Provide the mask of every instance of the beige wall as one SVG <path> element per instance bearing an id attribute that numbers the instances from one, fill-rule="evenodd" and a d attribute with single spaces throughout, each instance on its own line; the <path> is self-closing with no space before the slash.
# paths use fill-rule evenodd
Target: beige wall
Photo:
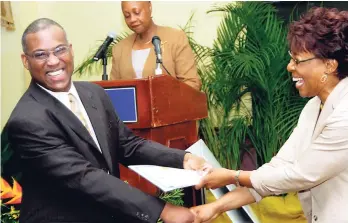
<path id="1" fill-rule="evenodd" d="M 12 110 L 23 93 L 25 89 L 25 76 L 20 57 L 21 49 L 21 34 L 29 22 L 37 18 L 37 3 L 33 2 L 12 2 L 12 12 L 14 16 L 16 31 L 8 31 L 3 27 L 1 27 L 1 129 L 2 129 L 8 118 Z"/>
<path id="2" fill-rule="evenodd" d="M 121 33 L 125 31 L 129 31 L 125 25 L 120 7 L 120 2 L 96 2 L 12 2 L 12 9 L 14 17 L 16 29 L 15 31 L 8 31 L 2 27 L 1 32 L 1 126 L 2 129 L 15 105 L 25 90 L 30 79 L 23 67 L 20 59 L 21 49 L 21 45 L 20 41 L 22 33 L 29 23 L 38 18 L 43 17 L 51 18 L 61 24 L 65 29 L 68 35 L 68 40 L 72 43 L 75 55 L 75 66 L 81 63 L 91 50 L 100 44 L 99 40 L 104 40 L 108 32 L 113 31 L 117 33 Z M 216 30 L 221 18 L 219 14 L 206 14 L 206 11 L 212 7 L 213 2 L 188 2 L 180 1 L 176 2 L 162 1 L 156 1 L 151 3 L 153 4 L 153 18 L 156 24 L 175 27 L 184 26 L 193 12 L 195 12 L 195 16 L 193 21 L 194 29 L 194 38 L 200 43 L 207 46 L 211 46 L 214 38 L 216 37 Z M 74 77 L 74 79 L 95 80 L 99 80 L 101 76 L 93 76 L 89 77 Z M 111 70 L 111 64 L 107 68 Z"/>

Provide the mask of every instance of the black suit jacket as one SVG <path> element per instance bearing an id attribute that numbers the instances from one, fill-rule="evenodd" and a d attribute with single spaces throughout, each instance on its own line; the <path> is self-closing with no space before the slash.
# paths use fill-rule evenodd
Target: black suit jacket
<path id="1" fill-rule="evenodd" d="M 23 194 L 21 209 L 20 222 L 91 222 L 96 223 L 119 222 L 156 222 L 164 206 L 164 202 L 157 198 L 146 194 L 119 179 L 119 162 L 125 165 L 138 164 L 152 164 L 182 168 L 183 164 L 184 151 L 168 148 L 157 143 L 146 140 L 136 136 L 120 121 L 108 96 L 102 88 L 89 82 L 73 82 L 94 128 L 102 153 L 100 152 L 87 130 L 71 111 L 60 102 L 33 82 L 32 82 L 12 113 L 8 122 L 9 140 L 16 153 L 20 157 L 23 174 L 22 182 Z"/>

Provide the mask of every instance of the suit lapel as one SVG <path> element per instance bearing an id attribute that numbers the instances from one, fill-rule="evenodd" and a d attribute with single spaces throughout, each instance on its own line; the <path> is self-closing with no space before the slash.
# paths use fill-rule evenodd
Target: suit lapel
<path id="1" fill-rule="evenodd" d="M 344 78 L 346 79 L 341 80 L 338 84 L 330 94 L 327 99 L 322 110 L 317 122 L 312 139 L 313 140 L 315 140 L 319 135 L 322 131 L 325 126 L 326 122 L 326 120 L 329 116 L 334 111 L 335 107 L 339 104 L 341 100 L 348 92 L 348 78 Z"/>
<path id="2" fill-rule="evenodd" d="M 154 76 L 155 75 L 156 63 L 156 55 L 154 49 L 154 48 L 151 44 L 149 55 L 144 65 L 143 74 L 143 78 L 146 78 L 150 76 Z M 157 26 L 157 31 L 156 29 L 155 35 L 159 36 L 161 40 L 162 44 L 164 40 L 163 40 L 162 30 L 161 26 Z M 166 73 L 162 66 L 161 68 L 163 74 Z M 164 52 L 162 48 L 162 57 L 164 54 Z"/>
<path id="3" fill-rule="evenodd" d="M 154 50 L 153 46 L 152 48 L 151 46 L 149 54 L 144 65 L 144 67 L 142 75 L 143 78 L 146 78 L 150 76 L 154 76 L 155 75 L 156 63 L 156 58 Z M 163 69 L 162 66 L 161 68 Z"/>
<path id="4" fill-rule="evenodd" d="M 92 146 L 97 148 L 93 140 L 90 136 L 87 130 L 74 114 L 63 104 L 47 92 L 39 87 L 36 83 L 32 81 L 29 87 L 29 90 L 32 96 L 39 102 L 44 105 L 53 113 L 54 113 L 57 118 L 62 121 L 65 125 L 69 126 L 72 130 L 84 140 L 88 142 Z"/>
<path id="5" fill-rule="evenodd" d="M 123 62 L 121 65 L 121 69 L 123 69 L 123 72 L 121 73 L 127 74 L 127 77 L 122 79 L 132 79 L 136 78 L 135 70 L 134 69 L 132 63 L 132 47 L 135 40 L 136 35 L 134 34 L 132 34 L 127 41 L 122 50 L 122 58 Z"/>
<path id="6" fill-rule="evenodd" d="M 304 130 L 302 133 L 303 139 L 301 143 L 301 144 L 303 148 L 307 148 L 308 146 L 312 141 L 312 140 L 315 130 L 319 116 L 320 106 L 321 102 L 319 98 L 320 97 L 316 97 L 311 100 L 311 101 L 314 100 L 309 106 L 306 111 L 304 121 L 304 125 L 302 125 L 304 129 Z"/>
<path id="7" fill-rule="evenodd" d="M 69 127 L 83 140 L 87 142 L 99 152 L 99 150 L 93 139 L 87 130 L 83 125 L 79 119 L 62 103 L 47 92 L 39 87 L 37 84 L 32 81 L 29 87 L 29 91 L 32 96 L 40 103 L 46 106 L 64 125 Z M 93 101 L 93 94 L 80 87 L 78 83 L 74 82 L 76 88 L 79 94 L 79 96 L 85 108 L 91 122 L 101 148 L 104 157 L 110 170 L 112 170 L 111 157 L 108 155 L 109 153 L 105 131 L 100 115 L 98 113 L 97 107 Z"/>
<path id="8" fill-rule="evenodd" d="M 101 110 L 98 110 L 103 108 L 102 107 L 97 105 L 99 105 L 99 99 L 98 97 L 94 97 L 92 92 L 88 91 L 84 88 L 80 86 L 79 82 L 74 82 L 77 91 L 86 111 L 93 127 L 95 133 L 103 155 L 110 169 L 111 169 L 112 165 L 111 156 L 110 158 L 110 153 L 107 141 L 108 141 L 106 132 L 105 130 L 109 128 L 105 125 L 105 121 L 103 121 L 101 115 L 103 114 Z"/>

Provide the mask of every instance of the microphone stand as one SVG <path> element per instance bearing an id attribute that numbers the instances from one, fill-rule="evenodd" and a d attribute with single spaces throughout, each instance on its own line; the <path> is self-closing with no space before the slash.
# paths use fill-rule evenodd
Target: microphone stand
<path id="1" fill-rule="evenodd" d="M 106 52 L 104 52 L 102 58 L 103 72 L 102 76 L 102 80 L 108 80 L 108 76 L 106 72 L 107 63 Z"/>
<path id="2" fill-rule="evenodd" d="M 161 62 L 158 58 L 157 56 L 156 58 L 156 64 L 155 75 L 159 75 L 163 74 L 163 72 L 161 68 Z"/>

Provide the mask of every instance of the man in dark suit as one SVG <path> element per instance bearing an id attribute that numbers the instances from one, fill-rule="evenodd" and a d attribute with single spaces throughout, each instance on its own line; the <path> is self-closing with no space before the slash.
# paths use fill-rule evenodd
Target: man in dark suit
<path id="1" fill-rule="evenodd" d="M 9 140 L 21 160 L 23 193 L 21 209 L 20 222 L 76 222 L 106 223 L 111 222 L 156 222 L 160 216 L 165 222 L 193 222 L 194 216 L 187 208 L 175 206 L 164 202 L 158 198 L 144 193 L 119 179 L 119 162 L 125 165 L 136 164 L 151 164 L 197 170 L 203 168 L 204 160 L 183 151 L 175 149 L 170 149 L 160 144 L 143 139 L 134 135 L 118 118 L 108 97 L 102 88 L 94 84 L 86 82 L 72 82 L 71 77 L 74 69 L 72 45 L 68 43 L 66 33 L 60 25 L 49 19 L 38 19 L 29 25 L 22 37 L 23 54 L 21 56 L 25 68 L 29 70 L 32 77 L 32 81 L 28 89 L 19 101 L 8 122 Z"/>

